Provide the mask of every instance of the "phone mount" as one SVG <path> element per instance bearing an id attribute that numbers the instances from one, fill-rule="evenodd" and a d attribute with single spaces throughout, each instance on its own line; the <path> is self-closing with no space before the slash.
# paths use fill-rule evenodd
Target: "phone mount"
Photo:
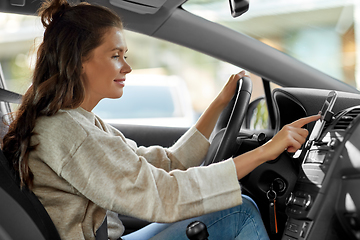
<path id="1" fill-rule="evenodd" d="M 328 111 L 324 114 L 323 119 L 325 122 L 331 122 L 333 119 L 334 113 L 333 112 L 329 110 L 330 111 Z"/>
<path id="2" fill-rule="evenodd" d="M 326 123 L 330 123 L 333 119 L 334 113 L 332 110 L 338 95 L 336 91 L 330 91 L 327 97 L 326 98 L 324 103 L 319 113 L 322 116 L 316 121 L 308 140 L 305 146 L 305 149 L 309 149 L 310 146 L 311 148 L 312 143 L 320 139 L 321 134 L 324 128 Z"/>
<path id="3" fill-rule="evenodd" d="M 322 116 L 316 122 L 308 139 L 304 145 L 302 149 L 300 149 L 294 154 L 293 159 L 297 159 L 300 163 L 295 165 L 301 166 L 300 162 L 305 158 L 306 154 L 316 141 L 320 139 L 321 134 L 326 124 L 326 123 L 330 123 L 333 119 L 334 113 L 332 110 L 338 95 L 336 91 L 330 91 L 322 107 L 318 113 Z"/>

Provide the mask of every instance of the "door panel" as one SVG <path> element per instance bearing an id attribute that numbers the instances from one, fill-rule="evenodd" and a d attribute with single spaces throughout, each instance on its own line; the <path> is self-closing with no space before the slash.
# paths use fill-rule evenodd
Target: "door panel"
<path id="1" fill-rule="evenodd" d="M 143 146 L 147 147 L 150 146 L 157 145 L 165 147 L 169 147 L 173 145 L 189 128 L 169 127 L 149 126 L 137 125 L 113 124 L 112 125 L 124 134 L 126 138 L 130 139 L 136 142 L 138 146 Z"/>

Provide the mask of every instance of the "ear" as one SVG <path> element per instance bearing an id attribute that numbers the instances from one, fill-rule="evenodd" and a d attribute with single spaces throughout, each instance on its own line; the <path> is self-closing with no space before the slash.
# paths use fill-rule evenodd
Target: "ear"
<path id="1" fill-rule="evenodd" d="M 82 75 L 85 74 L 87 67 L 87 62 L 86 61 L 82 61 L 81 68 L 81 73 Z"/>
<path id="2" fill-rule="evenodd" d="M 87 68 L 89 57 L 81 57 L 81 73 L 84 74 Z"/>
<path id="3" fill-rule="evenodd" d="M 83 62 L 81 66 L 81 70 L 80 79 L 84 82 L 82 83 L 86 82 L 84 81 L 86 78 L 86 70 L 88 66 L 87 65 L 85 61 L 85 63 Z"/>

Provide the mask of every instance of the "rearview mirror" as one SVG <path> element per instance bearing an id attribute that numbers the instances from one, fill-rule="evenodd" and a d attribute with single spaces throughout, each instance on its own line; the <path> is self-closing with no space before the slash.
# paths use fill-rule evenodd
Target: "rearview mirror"
<path id="1" fill-rule="evenodd" d="M 249 0 L 229 0 L 230 7 L 231 13 L 231 14 L 234 18 L 239 16 L 243 14 L 248 11 L 249 7 Z"/>

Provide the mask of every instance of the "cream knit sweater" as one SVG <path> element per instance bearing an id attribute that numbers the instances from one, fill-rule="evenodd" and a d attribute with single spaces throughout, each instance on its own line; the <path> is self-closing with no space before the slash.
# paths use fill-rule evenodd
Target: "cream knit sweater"
<path id="1" fill-rule="evenodd" d="M 232 207 L 242 203 L 241 192 L 237 178 L 234 164 L 231 159 L 205 167 L 194 167 L 200 164 L 207 151 L 210 142 L 193 126 L 171 148 L 164 148 L 156 146 L 147 148 L 137 146 L 134 141 L 127 139 L 117 130 L 104 122 L 95 115 L 81 108 L 72 110 L 62 110 L 52 117 L 42 117 L 38 119 L 34 130 L 35 134 L 31 139 L 32 146 L 38 144 L 36 150 L 31 152 L 29 162 L 30 167 L 35 176 L 33 190 L 45 207 L 59 232 L 62 239 L 95 239 L 95 233 L 103 221 L 107 210 L 114 212 L 139 218 L 154 222 L 172 222 Z M 118 237 L 122 234 L 121 225 L 113 232 L 111 237 Z"/>

